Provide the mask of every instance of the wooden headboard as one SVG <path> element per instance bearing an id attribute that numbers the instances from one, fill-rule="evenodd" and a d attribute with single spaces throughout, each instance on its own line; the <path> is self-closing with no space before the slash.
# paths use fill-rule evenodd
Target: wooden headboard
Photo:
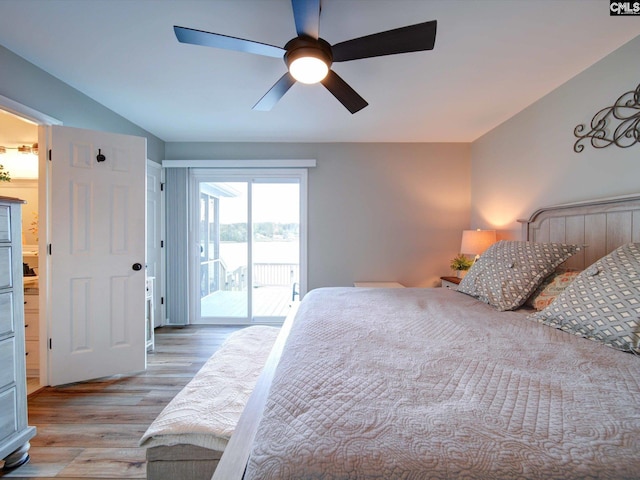
<path id="1" fill-rule="evenodd" d="M 519 220 L 523 225 L 523 238 L 530 241 L 568 243 L 583 245 L 582 251 L 570 258 L 565 264 L 568 268 L 583 269 L 621 245 L 631 242 L 640 242 L 640 194 L 609 198 L 599 200 L 561 205 L 540 209 L 533 213 L 528 220 Z"/>

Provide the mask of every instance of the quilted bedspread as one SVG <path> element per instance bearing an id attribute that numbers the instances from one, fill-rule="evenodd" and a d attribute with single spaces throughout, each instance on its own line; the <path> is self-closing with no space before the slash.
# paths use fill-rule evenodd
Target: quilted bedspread
<path id="1" fill-rule="evenodd" d="M 230 335 L 194 377 L 172 400 L 163 410 L 146 431 L 140 441 L 140 446 L 149 447 L 162 445 L 169 446 L 180 444 L 194 445 L 219 451 L 224 450 L 262 370 L 280 329 L 267 326 L 253 326 L 236 331 Z"/>
<path id="2" fill-rule="evenodd" d="M 303 300 L 278 367 L 245 474 L 245 480 L 290 479 L 603 479 L 640 478 L 640 358 L 526 319 L 526 315 L 516 312 L 500 312 L 466 295 L 446 289 L 380 289 L 330 288 L 311 291 Z"/>

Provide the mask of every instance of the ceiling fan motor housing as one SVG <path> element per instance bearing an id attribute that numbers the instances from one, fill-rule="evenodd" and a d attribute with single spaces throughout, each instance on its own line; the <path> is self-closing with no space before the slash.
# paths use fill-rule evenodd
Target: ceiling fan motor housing
<path id="1" fill-rule="evenodd" d="M 303 35 L 290 40 L 284 47 L 286 51 L 284 57 L 285 63 L 288 69 L 292 62 L 303 57 L 314 57 L 321 60 L 330 68 L 333 62 L 333 57 L 330 44 L 321 38 L 316 39 Z"/>

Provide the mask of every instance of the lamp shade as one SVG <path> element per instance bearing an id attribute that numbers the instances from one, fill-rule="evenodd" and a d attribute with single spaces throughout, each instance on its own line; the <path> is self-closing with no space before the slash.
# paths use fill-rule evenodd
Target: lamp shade
<path id="1" fill-rule="evenodd" d="M 480 255 L 491 245 L 496 242 L 496 230 L 479 230 L 463 230 L 462 239 L 460 252 L 464 254 L 475 255 Z"/>

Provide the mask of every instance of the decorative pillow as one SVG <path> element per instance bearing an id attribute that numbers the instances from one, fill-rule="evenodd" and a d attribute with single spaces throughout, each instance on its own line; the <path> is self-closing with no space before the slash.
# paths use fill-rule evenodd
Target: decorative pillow
<path id="1" fill-rule="evenodd" d="M 587 338 L 601 342 L 616 349 L 640 353 L 640 243 L 631 243 L 622 246 L 596 262 L 578 275 L 574 280 L 556 299 L 553 303 L 540 312 L 534 313 L 528 317 L 550 326 Z"/>
<path id="2" fill-rule="evenodd" d="M 527 305 L 538 311 L 542 310 L 552 303 L 555 299 L 575 278 L 580 272 L 578 271 L 567 271 L 565 272 L 558 272 L 554 273 L 545 279 L 543 282 L 529 298 L 526 302 Z"/>
<path id="3" fill-rule="evenodd" d="M 577 245 L 571 245 L 555 243 L 540 243 L 520 241 L 507 241 L 501 240 L 489 247 L 470 269 L 459 285 L 457 291 L 473 296 L 501 311 L 515 309 L 521 306 L 531 294 L 557 267 L 580 249 Z"/>

